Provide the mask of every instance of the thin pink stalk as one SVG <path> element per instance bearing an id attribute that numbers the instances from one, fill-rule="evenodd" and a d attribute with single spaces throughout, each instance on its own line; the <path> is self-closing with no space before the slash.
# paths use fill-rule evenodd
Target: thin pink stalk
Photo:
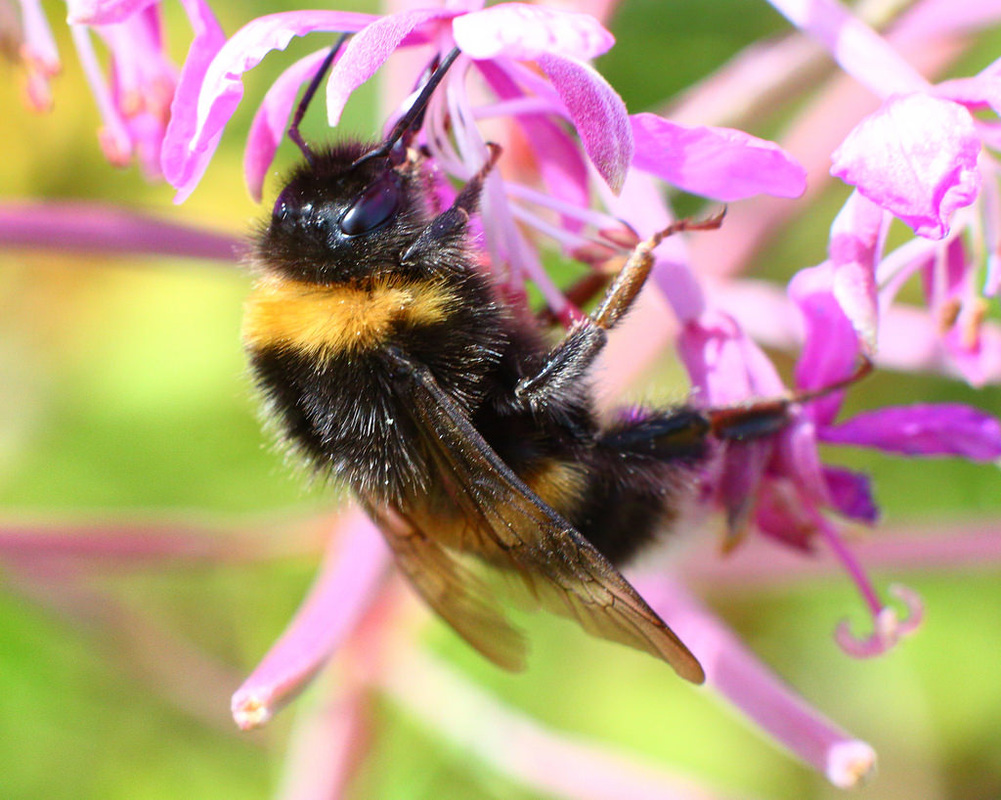
<path id="1" fill-rule="evenodd" d="M 845 71 L 883 99 L 891 94 L 923 91 L 930 88 L 924 79 L 870 27 L 835 0 L 770 0 L 771 4 L 795 26 L 813 37 L 823 45 Z"/>
<path id="2" fill-rule="evenodd" d="M 0 203 L 0 248 L 22 247 L 84 253 L 154 256 L 175 256 L 231 262 L 235 261 L 243 240 L 237 236 L 140 214 L 118 207 L 85 202 L 62 201 L 35 203 Z"/>
<path id="3" fill-rule="evenodd" d="M 308 596 L 292 621 L 258 666 L 233 696 L 231 706 L 234 719 L 241 729 L 250 729 L 266 723 L 278 709 L 301 691 L 317 671 L 352 632 L 376 596 L 388 563 L 389 555 L 382 537 L 364 514 L 355 509 L 346 515 L 338 526 L 339 535 L 333 538 L 320 571 Z"/>
<path id="4" fill-rule="evenodd" d="M 450 742 L 497 771 L 549 796 L 586 800 L 718 800 L 723 796 L 709 792 L 687 779 L 583 737 L 555 731 L 499 702 L 461 677 L 443 663 L 417 651 L 412 651 L 402 660 L 398 660 L 381 676 L 381 684 L 404 708 Z"/>
<path id="5" fill-rule="evenodd" d="M 825 774 L 831 783 L 841 788 L 856 787 L 873 775 L 876 767 L 876 754 L 870 745 L 853 737 L 838 727 L 796 694 L 762 663 L 722 622 L 703 607 L 677 582 L 658 576 L 634 581 L 637 588 L 654 609 L 667 621 L 698 658 L 706 672 L 706 684 L 735 706 L 756 725 L 804 761 Z"/>
<path id="6" fill-rule="evenodd" d="M 351 680 L 346 687 L 329 681 L 322 687 L 323 695 L 317 703 L 300 711 L 291 735 L 283 768 L 283 777 L 276 797 L 280 800 L 313 800 L 338 798 L 344 795 L 349 782 L 355 773 L 370 739 L 368 703 L 364 689 Z"/>
<path id="7" fill-rule="evenodd" d="M 125 565 L 163 567 L 165 561 L 227 563 L 250 560 L 270 559 L 317 552 L 315 525 L 299 526 L 283 525 L 282 536 L 275 536 L 273 525 L 265 532 L 260 524 L 253 525 L 259 530 L 235 532 L 232 527 L 224 529 L 206 525 L 109 521 L 83 524 L 0 524 L 0 559 L 14 559 L 36 565 L 51 561 L 84 563 L 92 569 L 108 570 Z"/>

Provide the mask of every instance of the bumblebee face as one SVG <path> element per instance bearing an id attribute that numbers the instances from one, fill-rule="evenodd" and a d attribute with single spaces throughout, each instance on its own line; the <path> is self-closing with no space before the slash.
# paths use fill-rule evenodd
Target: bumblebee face
<path id="1" fill-rule="evenodd" d="M 257 245 L 256 259 L 291 278 L 324 284 L 347 282 L 392 269 L 398 264 L 399 255 L 427 222 L 418 165 L 408 162 L 393 164 L 389 158 L 371 159 L 355 164 L 363 148 L 342 146 L 316 155 L 314 164 L 300 167 L 276 199 L 270 220 Z"/>

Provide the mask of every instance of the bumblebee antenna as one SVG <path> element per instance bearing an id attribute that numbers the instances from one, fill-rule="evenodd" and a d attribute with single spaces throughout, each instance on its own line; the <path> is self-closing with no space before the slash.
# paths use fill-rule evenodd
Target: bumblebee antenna
<path id="1" fill-rule="evenodd" d="M 330 69 L 337 54 L 350 34 L 346 32 L 342 34 L 331 48 L 321 65 L 312 79 L 297 107 L 291 124 L 288 130 L 288 136 L 300 149 L 311 167 L 315 167 L 315 156 L 304 140 L 299 128 L 307 109 L 322 81 Z"/>
<path id="2" fill-rule="evenodd" d="M 453 48 L 434 70 L 411 105 L 394 126 L 388 137 L 377 147 L 361 156 L 352 164 L 352 168 L 370 160 L 387 157 L 396 144 L 422 117 L 432 94 L 461 52 L 458 48 Z"/>

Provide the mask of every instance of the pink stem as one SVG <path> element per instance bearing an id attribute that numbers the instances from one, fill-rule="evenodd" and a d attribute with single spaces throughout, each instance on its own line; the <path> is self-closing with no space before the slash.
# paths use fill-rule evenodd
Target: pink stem
<path id="1" fill-rule="evenodd" d="M 825 774 L 832 784 L 841 788 L 857 786 L 874 773 L 877 756 L 869 744 L 852 737 L 834 724 L 786 685 L 748 650 L 736 635 L 685 591 L 678 582 L 652 576 L 634 583 L 646 600 L 664 618 L 698 658 L 706 672 L 707 684 L 735 706 L 756 725 L 804 761 Z"/>
<path id="2" fill-rule="evenodd" d="M 67 201 L 38 203 L 0 203 L 0 248 L 26 247 L 43 249 L 110 254 L 156 256 L 175 256 L 231 262 L 235 262 L 243 241 L 240 237 L 135 213 L 119 207 Z"/>
<path id="3" fill-rule="evenodd" d="M 297 694 L 352 632 L 376 596 L 390 557 L 381 536 L 364 514 L 356 510 L 347 515 L 339 526 L 340 535 L 335 537 L 309 594 L 289 626 L 253 672 L 233 696 L 231 706 L 234 719 L 239 727 L 246 730 L 266 723 L 281 706 Z"/>

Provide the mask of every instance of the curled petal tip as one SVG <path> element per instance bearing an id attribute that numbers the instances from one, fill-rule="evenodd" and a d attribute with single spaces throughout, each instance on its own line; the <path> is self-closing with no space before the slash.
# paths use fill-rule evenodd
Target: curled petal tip
<path id="1" fill-rule="evenodd" d="M 273 708 L 260 698 L 256 696 L 243 696 L 239 693 L 233 697 L 231 709 L 234 721 L 241 730 L 248 731 L 264 725 L 273 717 Z"/>
<path id="2" fill-rule="evenodd" d="M 876 773 L 877 757 L 873 748 L 867 743 L 857 740 L 836 743 L 827 754 L 826 776 L 834 786 L 844 789 L 855 788 L 871 780 Z"/>
<path id="3" fill-rule="evenodd" d="M 856 658 L 867 658 L 879 656 L 889 651 L 902 639 L 916 630 L 923 618 L 923 605 L 917 593 L 907 587 L 898 584 L 890 587 L 889 592 L 906 607 L 906 614 L 901 618 L 897 610 L 888 606 L 883 607 L 874 617 L 874 630 L 868 637 L 859 638 L 852 634 L 848 620 L 841 620 L 835 632 L 835 639 L 843 651 Z"/>

